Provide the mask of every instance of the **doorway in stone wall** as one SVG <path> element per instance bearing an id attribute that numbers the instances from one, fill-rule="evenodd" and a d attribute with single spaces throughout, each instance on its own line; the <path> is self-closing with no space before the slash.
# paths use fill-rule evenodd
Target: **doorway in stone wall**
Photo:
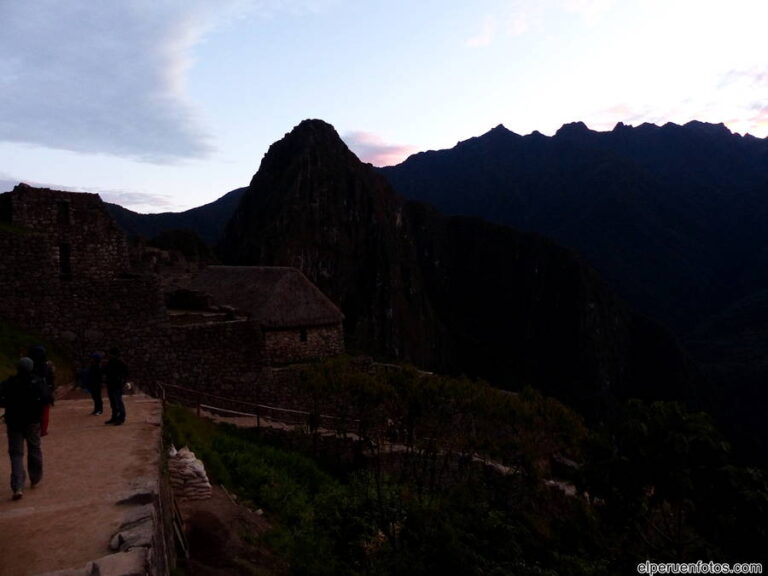
<path id="1" fill-rule="evenodd" d="M 59 246 L 59 274 L 62 279 L 71 279 L 72 275 L 71 262 L 71 248 L 69 244 L 61 243 Z"/>
<path id="2" fill-rule="evenodd" d="M 13 207 L 10 196 L 6 194 L 7 195 L 0 195 L 0 223 L 11 224 L 13 221 Z"/>

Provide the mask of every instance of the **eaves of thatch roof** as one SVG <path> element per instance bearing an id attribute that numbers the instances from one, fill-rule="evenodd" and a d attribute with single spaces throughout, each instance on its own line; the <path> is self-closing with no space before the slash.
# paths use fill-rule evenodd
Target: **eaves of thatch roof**
<path id="1" fill-rule="evenodd" d="M 200 272 L 191 282 L 190 288 L 208 293 L 220 305 L 228 305 L 246 313 L 265 329 L 294 328 L 338 324 L 342 322 L 343 316 L 337 306 L 297 269 L 288 267 L 210 266 Z"/>

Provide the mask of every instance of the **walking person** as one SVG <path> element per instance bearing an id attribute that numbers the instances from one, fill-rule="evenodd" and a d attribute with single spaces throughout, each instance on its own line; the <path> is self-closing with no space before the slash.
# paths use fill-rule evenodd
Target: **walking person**
<path id="1" fill-rule="evenodd" d="M 53 363 L 47 360 L 47 353 L 45 347 L 38 344 L 30 348 L 28 352 L 28 357 L 32 360 L 34 365 L 33 370 L 34 374 L 45 382 L 50 394 L 51 401 L 43 407 L 43 411 L 41 417 L 41 436 L 47 436 L 50 416 L 50 409 L 53 404 L 55 381 L 55 369 Z"/>
<path id="2" fill-rule="evenodd" d="M 2 383 L 0 393 L 0 404 L 5 407 L 5 419 L 7 428 L 8 450 L 11 462 L 11 473 L 10 482 L 14 500 L 19 500 L 22 496 L 27 474 L 24 465 L 25 442 L 27 451 L 27 469 L 33 489 L 43 478 L 43 458 L 41 444 L 41 419 L 43 407 L 51 403 L 52 397 L 44 380 L 33 372 L 34 364 L 32 359 L 25 357 L 17 362 L 17 374 Z"/>
<path id="3" fill-rule="evenodd" d="M 103 412 L 102 387 L 103 373 L 102 366 L 103 354 L 99 352 L 93 352 L 90 358 L 90 364 L 87 370 L 86 377 L 86 387 L 90 394 L 94 403 L 92 415 L 101 415 Z"/>
<path id="4" fill-rule="evenodd" d="M 126 365 L 120 357 L 120 351 L 116 348 L 111 348 L 108 353 L 108 359 L 103 371 L 109 399 L 111 411 L 111 417 L 105 424 L 121 425 L 125 422 L 126 414 L 123 398 L 123 390 L 127 380 L 128 370 Z"/>

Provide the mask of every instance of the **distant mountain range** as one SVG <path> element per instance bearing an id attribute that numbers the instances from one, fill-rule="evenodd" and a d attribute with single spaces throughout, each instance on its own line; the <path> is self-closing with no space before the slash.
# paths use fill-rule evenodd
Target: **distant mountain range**
<path id="1" fill-rule="evenodd" d="M 768 371 L 768 139 L 736 135 L 721 125 L 691 122 L 683 126 L 644 124 L 634 128 L 619 123 L 611 132 L 594 132 L 581 123 L 565 125 L 552 138 L 536 133 L 523 137 L 499 126 L 481 136 L 459 143 L 453 149 L 416 154 L 397 166 L 380 169 L 401 195 L 430 203 L 446 213 L 472 215 L 519 229 L 541 233 L 582 254 L 633 307 L 671 327 L 706 372 L 710 386 L 717 390 L 716 408 L 748 442 L 755 441 L 754 429 L 759 428 L 768 394 L 764 390 Z M 766 430 L 763 426 L 761 450 L 768 449 Z"/>
<path id="2" fill-rule="evenodd" d="M 220 239 L 219 254 L 224 261 L 247 264 L 287 264 L 297 266 L 343 307 L 351 346 L 386 356 L 407 359 L 422 365 L 482 376 L 502 385 L 529 383 L 556 392 L 588 385 L 658 397 L 700 397 L 746 436 L 753 436 L 766 398 L 762 385 L 768 375 L 768 245 L 768 140 L 731 134 L 724 126 L 701 123 L 629 126 L 620 124 L 611 132 L 593 132 L 580 122 L 564 126 L 553 136 L 517 135 L 501 126 L 449 149 L 416 154 L 398 166 L 375 170 L 360 163 L 327 124 L 306 121 L 270 149 L 249 188 L 236 190 L 211 205 L 176 215 L 130 215 L 129 232 L 182 226 L 194 229 L 210 243 Z M 672 337 L 649 318 L 667 325 L 705 369 L 710 384 L 682 393 L 692 374 Z M 633 313 L 610 293 L 584 261 L 595 267 L 613 289 L 644 317 Z M 495 226 L 470 217 L 478 217 L 519 230 Z M 154 228 L 142 228 L 145 217 L 153 219 Z M 550 237 L 570 251 L 537 235 Z"/>
<path id="3" fill-rule="evenodd" d="M 226 226 L 247 188 L 243 187 L 229 192 L 214 202 L 182 212 L 176 213 L 140 214 L 124 208 L 116 204 L 107 203 L 108 209 L 117 222 L 126 233 L 131 236 L 139 236 L 149 239 L 157 237 L 162 233 L 173 230 L 187 230 L 195 232 L 201 240 L 212 246 L 219 242 Z"/>
<path id="4" fill-rule="evenodd" d="M 768 287 L 768 272 L 762 264 L 768 254 L 768 140 L 733 134 L 722 125 L 691 122 L 683 126 L 644 124 L 635 128 L 619 124 L 612 132 L 594 132 L 581 123 L 565 125 L 551 138 L 537 133 L 521 137 L 500 125 L 484 135 L 459 143 L 454 149 L 416 154 L 397 166 L 381 169 L 398 192 L 411 199 L 430 203 L 447 214 L 473 215 L 518 229 L 544 234 L 584 255 L 635 307 L 678 328 L 691 329 L 701 324 L 704 319 Z"/>
<path id="5" fill-rule="evenodd" d="M 352 349 L 412 362 L 422 367 L 483 377 L 504 388 L 532 385 L 584 407 L 608 394 L 682 397 L 687 375 L 685 362 L 674 342 L 658 327 L 637 317 L 606 290 L 598 276 L 575 254 L 538 235 L 522 233 L 473 218 L 443 216 L 427 204 L 409 202 L 394 193 L 386 179 L 351 153 L 330 124 L 316 120 L 303 122 L 284 138 L 270 147 L 230 223 L 220 247 L 221 258 L 231 264 L 288 265 L 298 267 L 341 307 L 345 315 L 345 331 Z"/>

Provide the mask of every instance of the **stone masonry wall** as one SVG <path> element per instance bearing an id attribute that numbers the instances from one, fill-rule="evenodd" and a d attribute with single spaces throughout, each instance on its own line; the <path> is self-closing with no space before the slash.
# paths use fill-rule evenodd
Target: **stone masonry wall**
<path id="1" fill-rule="evenodd" d="M 171 387 L 166 390 L 169 399 L 193 407 L 200 403 L 214 406 L 215 408 L 250 414 L 259 414 L 264 418 L 302 425 L 308 424 L 308 417 L 305 413 L 317 408 L 322 415 L 334 415 L 341 412 L 335 402 L 339 399 L 313 396 L 311 389 L 306 386 L 302 373 L 312 363 L 306 363 L 278 367 L 264 366 L 256 373 L 251 373 L 239 376 L 189 383 L 189 390 L 180 391 Z M 323 422 L 327 426 L 331 426 L 334 422 Z"/>
<path id="2" fill-rule="evenodd" d="M 35 189 L 21 185 L 0 198 L 0 317 L 59 346 L 84 367 L 91 353 L 115 347 L 121 348 L 132 382 L 150 388 L 156 383 L 180 386 L 233 399 L 305 409 L 308 401 L 296 385 L 297 369 L 270 369 L 338 354 L 344 352 L 342 325 L 262 332 L 256 320 L 237 320 L 173 326 L 164 303 L 161 282 L 157 275 L 128 273 L 129 263 L 125 237 L 112 220 L 98 195 Z M 61 244 L 67 244 L 68 274 L 62 274 Z"/>
<path id="3" fill-rule="evenodd" d="M 37 236 L 45 239 L 46 250 L 37 261 L 38 266 L 58 275 L 62 273 L 62 259 L 66 259 L 67 274 L 74 278 L 107 278 L 128 270 L 128 251 L 125 236 L 112 219 L 98 195 L 31 188 L 20 185 L 11 192 L 3 194 L 4 216 L 8 219 L 7 224 L 33 232 Z"/>
<path id="4" fill-rule="evenodd" d="M 153 381 L 161 385 L 174 385 L 219 395 L 250 396 L 250 388 L 259 375 L 263 363 L 261 334 L 257 324 L 247 320 L 177 326 L 169 326 L 155 336 L 149 344 L 142 347 L 146 356 L 142 361 L 151 371 Z"/>
<path id="5" fill-rule="evenodd" d="M 50 240 L 44 235 L 13 227 L 0 230 L 0 317 L 55 343 L 85 365 L 91 352 L 104 351 L 114 346 L 120 348 L 131 371 L 130 378 L 138 384 L 150 384 L 156 380 L 186 386 L 210 381 L 217 385 L 224 379 L 243 378 L 258 372 L 262 363 L 262 338 L 258 326 L 252 322 L 230 322 L 178 327 L 170 325 L 159 279 L 152 275 L 62 279 L 54 268 L 39 265 L 45 260 Z"/>
<path id="6" fill-rule="evenodd" d="M 140 343 L 168 320 L 157 279 L 151 276 L 63 279 L 49 268 L 40 264 L 42 255 L 46 250 L 46 239 L 33 233 L 10 233 L 0 230 L 0 299 L 0 316 L 40 335 L 61 343 L 77 356 L 114 346 L 129 349 Z"/>
<path id="7" fill-rule="evenodd" d="M 280 330 L 266 330 L 264 337 L 266 354 L 271 360 L 272 364 L 286 364 L 311 360 L 340 354 L 344 351 L 343 336 L 341 324 L 300 329 Z"/>

